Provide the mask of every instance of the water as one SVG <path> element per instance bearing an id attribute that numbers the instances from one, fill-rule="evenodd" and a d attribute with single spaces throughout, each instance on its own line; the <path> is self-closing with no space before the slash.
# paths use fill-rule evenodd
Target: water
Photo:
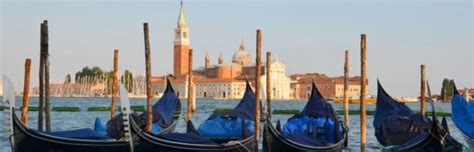
<path id="1" fill-rule="evenodd" d="M 104 124 L 110 117 L 110 112 L 88 112 L 87 107 L 110 106 L 110 99 L 106 98 L 51 98 L 51 107 L 62 106 L 80 107 L 81 111 L 79 112 L 51 112 L 52 125 L 52 131 L 60 131 L 83 128 L 86 127 L 93 128 L 95 117 L 100 117 Z M 211 115 L 214 109 L 219 108 L 232 108 L 238 104 L 238 100 L 222 101 L 224 100 L 201 100 L 197 99 L 197 110 L 193 117 L 193 122 L 196 126 L 201 123 Z M 356 115 L 350 115 L 349 151 L 360 151 L 360 120 L 360 116 Z M 367 115 L 367 147 L 368 151 L 378 151 L 382 148 L 376 139 L 374 133 L 374 129 L 372 126 L 373 116 Z M 272 103 L 272 109 L 302 109 L 306 103 L 305 101 L 279 101 Z M 11 151 L 10 144 L 3 127 L 0 127 L 1 151 Z M 459 141 L 465 144 L 465 142 L 459 131 L 453 123 L 450 118 L 447 118 L 449 127 L 452 135 Z M 36 130 L 37 126 L 37 117 L 38 113 L 34 111 L 30 111 L 27 126 Z M 448 103 L 436 103 L 436 111 L 451 112 L 451 105 Z M 292 115 L 286 115 L 272 114 L 274 126 L 279 119 L 283 125 L 285 124 L 287 119 Z M 185 132 L 185 124 L 183 119 L 180 119 L 175 132 Z M 145 99 L 131 99 L 131 105 L 146 105 Z M 419 103 L 406 103 L 411 109 L 415 110 L 419 109 Z M 31 98 L 30 103 L 31 106 L 38 106 L 38 98 Z M 359 110 L 359 105 L 357 104 L 350 104 L 350 110 Z M 342 104 L 332 104 L 336 110 L 342 110 Z M 182 100 L 182 111 L 185 111 L 187 107 L 186 101 Z M 375 110 L 375 105 L 367 105 L 367 110 L 371 111 Z M 21 107 L 21 98 L 17 98 L 16 103 L 17 107 Z M 3 123 L 3 113 L 0 113 L 0 123 Z M 431 111 L 431 107 L 427 105 L 427 111 Z M 17 111 L 17 116 L 21 115 L 21 112 Z"/>

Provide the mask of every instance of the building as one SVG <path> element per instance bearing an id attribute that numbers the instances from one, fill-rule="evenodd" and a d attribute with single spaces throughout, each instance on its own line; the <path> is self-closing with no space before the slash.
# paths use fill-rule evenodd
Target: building
<path id="1" fill-rule="evenodd" d="M 234 53 L 230 62 L 225 62 L 222 53 L 219 55 L 217 64 L 212 64 L 209 51 L 204 58 L 204 66 L 192 70 L 193 74 L 193 84 L 195 89 L 194 93 L 197 98 L 237 99 L 242 97 L 244 93 L 246 80 L 251 81 L 252 86 L 256 73 L 256 69 L 254 59 L 246 49 L 244 43 L 241 42 L 239 49 Z M 188 67 L 188 58 L 190 39 L 189 29 L 185 19 L 183 3 L 181 5 L 177 25 L 175 29 L 174 50 L 174 60 L 173 75 L 170 76 L 170 80 L 175 90 L 179 97 L 183 98 L 187 97 L 188 77 L 188 71 L 190 67 Z M 290 99 L 290 78 L 286 76 L 286 67 L 284 63 L 278 59 L 271 61 L 271 80 L 273 87 L 273 99 Z M 165 89 L 166 82 L 164 77 L 157 76 L 152 78 L 153 89 L 156 96 L 161 96 Z M 266 79 L 265 74 L 265 63 L 262 63 L 262 86 L 265 86 Z"/>
<path id="2" fill-rule="evenodd" d="M 298 99 L 308 99 L 311 93 L 312 86 L 313 80 L 321 93 L 325 98 L 342 98 L 344 90 L 344 77 L 328 77 L 324 75 L 306 74 L 295 74 L 291 76 L 292 83 L 291 84 L 292 95 L 291 93 L 291 98 Z M 348 98 L 354 98 L 360 96 L 360 77 L 350 77 L 348 83 L 349 90 L 348 93 Z"/>
<path id="3" fill-rule="evenodd" d="M 474 90 L 473 88 L 469 89 L 465 88 L 466 89 L 458 89 L 458 92 L 468 98 L 465 99 L 469 101 L 471 100 L 474 100 Z M 466 90 L 468 92 L 467 95 L 465 94 Z"/>

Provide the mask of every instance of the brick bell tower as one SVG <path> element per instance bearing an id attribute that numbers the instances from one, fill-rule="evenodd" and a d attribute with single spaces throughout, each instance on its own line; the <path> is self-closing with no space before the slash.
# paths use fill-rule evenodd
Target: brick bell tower
<path id="1" fill-rule="evenodd" d="M 188 66 L 189 43 L 189 30 L 186 21 L 184 13 L 183 3 L 181 0 L 181 6 L 178 20 L 176 29 L 175 29 L 174 50 L 174 75 L 177 76 L 184 75 L 188 74 L 189 67 Z"/>

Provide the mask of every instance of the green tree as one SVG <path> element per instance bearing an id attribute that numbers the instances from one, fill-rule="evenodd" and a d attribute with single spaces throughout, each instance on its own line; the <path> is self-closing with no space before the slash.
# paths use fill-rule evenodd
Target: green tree
<path id="1" fill-rule="evenodd" d="M 88 66 L 87 66 L 82 69 L 82 70 L 77 72 L 75 75 L 75 82 L 78 83 L 92 83 L 97 81 L 98 80 L 103 80 L 103 76 L 104 72 L 100 67 L 95 66 L 91 68 Z"/>
<path id="2" fill-rule="evenodd" d="M 132 92 L 133 86 L 133 74 L 129 71 L 127 70 L 126 69 L 122 75 L 120 80 L 123 85 L 127 88 L 128 92 Z"/>
<path id="3" fill-rule="evenodd" d="M 454 80 L 445 78 L 442 83 L 442 85 L 441 94 L 440 94 L 442 99 L 443 99 L 444 102 L 448 102 L 446 101 L 451 97 L 452 97 L 454 90 Z"/>
<path id="4" fill-rule="evenodd" d="M 65 78 L 65 82 L 63 83 L 67 84 L 70 84 L 71 82 L 71 75 L 69 74 L 67 74 Z"/>

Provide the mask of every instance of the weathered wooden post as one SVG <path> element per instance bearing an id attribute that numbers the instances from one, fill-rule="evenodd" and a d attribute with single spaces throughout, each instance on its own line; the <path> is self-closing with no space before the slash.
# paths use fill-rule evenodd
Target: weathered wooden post
<path id="1" fill-rule="evenodd" d="M 30 79 L 31 63 L 31 59 L 29 58 L 28 57 L 25 61 L 25 65 L 24 82 L 23 96 L 22 111 L 22 115 L 21 120 L 26 127 L 27 124 L 28 117 L 29 99 L 29 91 Z"/>
<path id="2" fill-rule="evenodd" d="M 193 90 L 192 78 L 193 80 L 192 67 L 193 58 L 192 60 L 193 54 L 193 49 L 189 49 L 189 53 L 188 66 L 189 66 L 188 73 L 188 86 L 187 91 L 188 91 L 187 95 L 188 99 L 187 108 L 187 116 L 186 114 L 187 121 L 190 121 L 192 119 L 193 103 L 193 96 L 192 94 Z"/>
<path id="3" fill-rule="evenodd" d="M 152 130 L 153 116 L 152 108 L 153 106 L 153 102 L 152 100 L 153 96 L 151 80 L 151 61 L 149 35 L 148 23 L 144 23 L 144 30 L 145 48 L 146 76 L 146 82 L 147 102 L 147 120 L 146 131 L 150 132 Z"/>
<path id="4" fill-rule="evenodd" d="M 361 151 L 365 152 L 366 150 L 366 106 L 365 108 L 366 103 L 365 98 L 366 100 L 367 92 L 366 84 L 367 79 L 366 70 L 367 69 L 366 62 L 366 34 L 362 34 L 361 37 L 361 79 L 360 83 L 361 87 L 360 98 L 360 126 L 361 132 L 360 130 L 361 137 L 361 141 L 360 139 L 361 145 Z"/>
<path id="5" fill-rule="evenodd" d="M 271 52 L 267 52 L 266 57 L 266 85 L 267 103 L 267 113 L 270 118 L 271 116 L 271 100 L 272 96 L 271 95 L 272 91 L 271 86 L 271 78 L 270 74 L 271 68 Z"/>
<path id="6" fill-rule="evenodd" d="M 47 54 L 46 50 L 48 46 L 46 33 L 47 35 L 47 29 L 43 22 L 40 26 L 40 54 L 39 81 L 39 102 L 38 121 L 38 131 L 43 131 L 43 123 L 44 117 L 43 119 L 44 107 L 44 98 L 45 84 L 44 80 L 45 73 L 44 75 L 45 65 L 45 57 Z"/>
<path id="7" fill-rule="evenodd" d="M 51 117 L 50 113 L 51 107 L 50 109 L 49 95 L 50 91 L 49 90 L 49 67 L 50 63 L 49 58 L 49 36 L 48 21 L 46 20 L 43 21 L 44 31 L 44 38 L 45 42 L 43 46 L 44 48 L 45 53 L 44 56 L 44 72 L 45 86 L 44 84 L 45 90 L 44 89 L 45 98 L 45 114 L 46 124 L 45 122 L 46 127 L 46 131 L 49 132 L 51 131 Z"/>
<path id="8" fill-rule="evenodd" d="M 256 37 L 257 41 L 256 63 L 256 69 L 255 88 L 255 112 L 255 140 L 256 144 L 255 145 L 255 151 L 259 151 L 259 147 L 258 142 L 259 144 L 260 130 L 260 89 L 261 69 L 261 50 L 262 46 L 261 42 L 262 36 L 260 28 L 259 30 L 258 28 Z"/>
<path id="9" fill-rule="evenodd" d="M 345 125 L 348 127 L 349 127 L 349 101 L 348 97 L 349 87 L 348 81 L 349 77 L 349 69 L 350 71 L 349 62 L 350 58 L 349 54 L 349 50 L 347 48 L 345 51 L 345 56 L 344 73 L 344 85 L 343 100 L 344 118 Z"/>
<path id="10" fill-rule="evenodd" d="M 114 51 L 113 69 L 113 80 L 112 95 L 111 112 L 111 118 L 114 118 L 116 110 L 116 105 L 118 94 L 118 65 L 119 51 L 120 50 L 116 49 Z"/>
<path id="11" fill-rule="evenodd" d="M 420 102 L 421 102 L 420 108 L 420 112 L 424 117 L 426 113 L 425 108 L 426 104 L 425 106 L 426 100 L 426 72 L 425 65 L 422 64 L 421 67 L 421 88 L 419 89 L 421 89 L 420 93 L 421 92 Z"/>

